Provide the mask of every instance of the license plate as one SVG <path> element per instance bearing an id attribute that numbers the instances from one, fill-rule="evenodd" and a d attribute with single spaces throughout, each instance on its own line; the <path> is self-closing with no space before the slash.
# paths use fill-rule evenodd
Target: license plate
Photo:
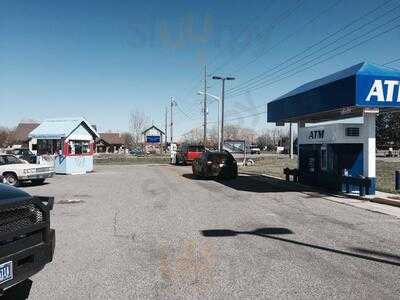
<path id="1" fill-rule="evenodd" d="M 0 284 L 13 279 L 13 268 L 12 261 L 10 261 L 0 265 Z"/>

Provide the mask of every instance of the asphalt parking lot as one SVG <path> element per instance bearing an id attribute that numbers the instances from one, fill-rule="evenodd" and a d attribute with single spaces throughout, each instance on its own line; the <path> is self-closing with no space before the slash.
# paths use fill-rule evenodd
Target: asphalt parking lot
<path id="1" fill-rule="evenodd" d="M 28 192 L 39 195 L 54 195 L 56 202 L 52 216 L 52 223 L 57 235 L 55 260 L 33 279 L 31 299 L 129 299 L 159 298 L 163 299 L 204 298 L 222 299 L 243 298 L 373 298 L 398 299 L 400 295 L 400 219 L 326 200 L 318 193 L 288 188 L 268 182 L 263 182 L 252 176 L 241 176 L 236 180 L 223 183 L 210 180 L 194 180 L 190 167 L 132 165 L 128 166 L 96 166 L 96 172 L 89 175 L 57 176 L 44 185 L 22 187 Z"/>

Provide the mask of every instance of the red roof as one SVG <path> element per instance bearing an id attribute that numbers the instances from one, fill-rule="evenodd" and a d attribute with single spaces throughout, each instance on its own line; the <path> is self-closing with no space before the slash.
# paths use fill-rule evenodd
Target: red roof
<path id="1" fill-rule="evenodd" d="M 107 144 L 114 145 L 122 145 L 124 144 L 124 140 L 121 134 L 119 133 L 100 133 L 100 139 L 107 143 Z"/>
<path id="2" fill-rule="evenodd" d="M 19 123 L 15 130 L 15 134 L 14 132 L 16 142 L 17 141 L 20 142 L 28 141 L 29 139 L 28 135 L 41 124 L 37 123 Z"/>

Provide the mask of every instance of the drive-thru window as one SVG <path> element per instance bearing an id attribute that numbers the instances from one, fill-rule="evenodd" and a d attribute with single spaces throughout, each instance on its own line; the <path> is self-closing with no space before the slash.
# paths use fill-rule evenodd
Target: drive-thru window
<path id="1" fill-rule="evenodd" d="M 51 119 L 43 121 L 40 125 L 29 134 L 29 137 L 37 139 L 38 155 L 49 155 L 54 157 L 54 164 L 55 172 L 59 174 L 82 174 L 93 171 L 93 164 L 94 142 L 99 136 L 94 128 L 83 118 L 62 118 L 58 119 Z"/>
<path id="2" fill-rule="evenodd" d="M 298 123 L 298 175 L 299 181 L 306 184 L 320 186 L 340 191 L 354 190 L 360 179 L 365 186 L 365 194 L 375 194 L 376 186 L 376 162 L 375 125 L 376 114 L 383 111 L 400 109 L 400 94 L 399 89 L 400 71 L 365 63 L 361 63 L 318 80 L 303 85 L 268 104 L 268 122 Z M 353 118 L 351 122 L 347 120 Z"/>

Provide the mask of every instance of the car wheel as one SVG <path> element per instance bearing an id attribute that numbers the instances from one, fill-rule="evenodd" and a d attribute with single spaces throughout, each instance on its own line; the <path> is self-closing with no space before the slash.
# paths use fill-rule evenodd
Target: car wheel
<path id="1" fill-rule="evenodd" d="M 16 175 L 11 173 L 9 173 L 4 175 L 5 183 L 6 183 L 11 186 L 17 186 L 19 183 L 18 179 Z"/>
<path id="2" fill-rule="evenodd" d="M 46 179 L 34 179 L 30 181 L 34 184 L 43 184 L 45 180 Z"/>

